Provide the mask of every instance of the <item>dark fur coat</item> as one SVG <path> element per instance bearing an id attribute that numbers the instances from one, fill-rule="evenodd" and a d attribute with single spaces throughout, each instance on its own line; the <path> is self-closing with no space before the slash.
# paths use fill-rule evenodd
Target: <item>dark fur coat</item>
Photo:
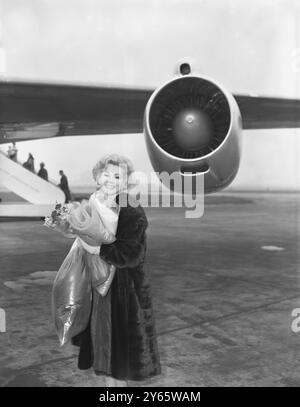
<path id="1" fill-rule="evenodd" d="M 100 252 L 101 259 L 116 266 L 116 272 L 110 289 L 107 295 L 103 298 L 93 289 L 93 305 L 89 324 L 86 330 L 72 339 L 73 344 L 80 346 L 78 365 L 80 369 L 94 368 L 96 374 L 105 374 L 121 380 L 142 380 L 161 373 L 160 361 L 159 357 L 152 304 L 149 270 L 144 264 L 146 249 L 146 230 L 148 223 L 144 210 L 141 206 L 136 207 L 129 206 L 120 208 L 119 218 L 115 242 L 110 244 L 102 244 Z M 115 200 L 119 203 L 119 195 Z"/>

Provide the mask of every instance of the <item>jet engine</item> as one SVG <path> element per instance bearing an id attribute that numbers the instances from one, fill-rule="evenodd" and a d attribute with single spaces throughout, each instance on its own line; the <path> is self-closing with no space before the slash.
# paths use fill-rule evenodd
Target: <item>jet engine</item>
<path id="1" fill-rule="evenodd" d="M 159 173 L 163 172 L 180 174 L 183 185 L 186 177 L 191 177 L 194 181 L 192 185 L 196 185 L 195 181 L 198 176 L 204 180 L 204 192 L 209 193 L 217 191 L 229 185 L 237 173 L 239 166 L 241 151 L 242 122 L 239 108 L 233 96 L 220 85 L 206 77 L 192 74 L 188 63 L 182 63 L 179 68 L 179 74 L 174 78 L 156 90 L 151 96 L 146 107 L 144 117 L 144 133 L 148 152 L 154 171 Z M 166 185 L 172 190 L 179 192 L 175 185 Z M 194 189 L 192 193 L 198 193 Z"/>

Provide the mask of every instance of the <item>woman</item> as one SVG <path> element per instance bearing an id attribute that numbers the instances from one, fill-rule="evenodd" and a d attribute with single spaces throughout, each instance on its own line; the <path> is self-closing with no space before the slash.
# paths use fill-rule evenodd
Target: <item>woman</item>
<path id="1" fill-rule="evenodd" d="M 115 242 L 108 244 L 102 244 L 99 255 L 106 262 L 115 266 L 116 270 L 110 289 L 105 297 L 100 296 L 97 291 L 93 289 L 93 304 L 89 324 L 86 330 L 73 338 L 73 344 L 80 346 L 78 365 L 79 369 L 86 369 L 93 367 L 96 375 L 105 375 L 106 386 L 126 386 L 129 380 L 139 381 L 160 374 L 161 370 L 156 335 L 148 270 L 143 267 L 146 249 L 146 236 L 145 231 L 148 225 L 145 213 L 141 206 L 133 207 L 129 205 L 127 191 L 128 185 L 127 181 L 134 170 L 131 162 L 126 158 L 115 154 L 102 158 L 93 169 L 93 174 L 98 186 L 97 197 L 119 215 Z M 119 206 L 121 193 L 125 198 L 126 206 Z"/>
<path id="2" fill-rule="evenodd" d="M 24 162 L 23 167 L 24 167 L 30 171 L 34 173 L 35 173 L 34 162 L 34 158 L 32 154 L 30 153 L 29 152 L 28 158 L 26 162 Z"/>

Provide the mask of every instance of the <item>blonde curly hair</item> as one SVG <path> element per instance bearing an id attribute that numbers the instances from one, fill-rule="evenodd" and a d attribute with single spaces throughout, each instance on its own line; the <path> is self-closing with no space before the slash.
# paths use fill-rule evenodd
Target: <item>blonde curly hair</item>
<path id="1" fill-rule="evenodd" d="M 134 175 L 134 168 L 133 164 L 130 159 L 124 156 L 114 153 L 112 154 L 108 154 L 102 157 L 96 164 L 92 170 L 93 178 L 96 182 L 97 177 L 102 171 L 106 169 L 107 165 L 110 164 L 116 165 L 124 168 L 125 166 L 127 173 L 127 179 L 128 187 L 133 186 L 137 184 L 137 181 L 133 181 L 132 178 L 133 173 Z"/>

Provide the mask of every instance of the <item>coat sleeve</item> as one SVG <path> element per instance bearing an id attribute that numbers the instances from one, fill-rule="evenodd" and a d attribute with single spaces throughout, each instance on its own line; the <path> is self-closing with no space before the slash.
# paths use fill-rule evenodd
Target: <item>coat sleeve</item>
<path id="1" fill-rule="evenodd" d="M 118 268 L 134 268 L 142 261 L 145 251 L 144 234 L 148 224 L 146 217 L 133 219 L 126 225 L 125 223 L 123 230 L 117 238 L 115 242 L 108 244 L 102 244 L 100 250 L 100 257 L 108 263 L 112 264 Z"/>

